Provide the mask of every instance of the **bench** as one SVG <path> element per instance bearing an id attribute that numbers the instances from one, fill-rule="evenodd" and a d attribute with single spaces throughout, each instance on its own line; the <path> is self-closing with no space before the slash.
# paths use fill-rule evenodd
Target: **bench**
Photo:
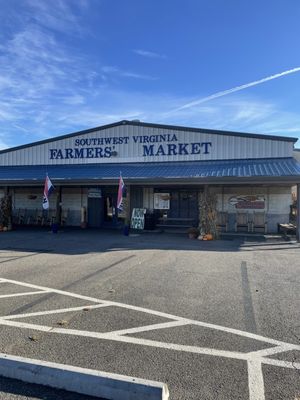
<path id="1" fill-rule="evenodd" d="M 158 219 L 159 224 L 156 224 L 157 227 L 164 228 L 188 228 L 192 226 L 196 221 L 194 218 L 174 218 L 162 217 Z"/>
<path id="2" fill-rule="evenodd" d="M 287 239 L 287 234 L 290 233 L 292 234 L 296 234 L 296 225 L 295 225 L 291 223 L 285 223 L 287 224 L 282 223 L 278 223 L 278 233 L 283 233 L 284 238 Z"/>

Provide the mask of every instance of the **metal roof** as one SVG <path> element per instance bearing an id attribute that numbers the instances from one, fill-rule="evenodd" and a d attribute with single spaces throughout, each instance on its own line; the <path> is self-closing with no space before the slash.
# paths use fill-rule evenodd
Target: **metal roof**
<path id="1" fill-rule="evenodd" d="M 173 125 L 168 125 L 152 123 L 143 122 L 135 120 L 131 121 L 125 120 L 89 129 L 75 132 L 63 135 L 51 137 L 51 138 L 7 149 L 1 150 L 0 154 L 47 143 L 72 137 L 85 134 L 89 134 L 93 132 L 99 131 L 115 127 L 122 125 L 136 126 L 154 128 L 159 128 L 172 130 L 177 131 L 197 132 L 202 133 L 221 135 L 245 137 L 263 139 L 279 141 L 291 142 L 295 143 L 299 139 L 294 137 L 281 136 L 277 136 L 265 134 L 251 133 L 218 130 L 201 128 L 193 127 L 188 127 Z"/>
<path id="2" fill-rule="evenodd" d="M 300 179 L 300 164 L 294 158 L 279 158 L 275 159 L 260 159 L 213 161 L 183 162 L 172 162 L 156 163 L 100 164 L 70 165 L 56 165 L 18 166 L 0 167 L 0 183 L 4 184 L 11 184 L 15 181 L 26 183 L 33 183 L 44 180 L 46 172 L 52 180 L 72 182 L 79 182 L 93 180 L 112 180 L 117 179 L 121 172 L 124 179 L 137 180 L 182 179 L 197 178 L 200 180 L 210 178 L 234 178 L 237 180 L 241 178 L 279 178 L 286 177 Z"/>

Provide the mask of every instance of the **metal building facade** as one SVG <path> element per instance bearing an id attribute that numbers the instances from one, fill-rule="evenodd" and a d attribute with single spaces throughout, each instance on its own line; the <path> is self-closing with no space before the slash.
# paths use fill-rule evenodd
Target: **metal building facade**
<path id="1" fill-rule="evenodd" d="M 255 135 L 190 128 L 165 126 L 127 121 L 123 121 L 117 124 L 110 125 L 40 142 L 0 152 L 0 165 L 6 166 L 13 165 L 42 165 L 111 163 L 146 162 L 201 161 L 292 157 L 294 139 L 285 137 L 275 137 L 263 135 Z"/>
<path id="2" fill-rule="evenodd" d="M 60 219 L 69 225 L 78 226 L 84 221 L 94 227 L 107 227 L 124 221 L 125 216 L 116 212 L 115 205 L 118 177 L 121 172 L 128 189 L 129 209 L 142 208 L 157 215 L 157 221 L 166 218 L 170 221 L 198 224 L 199 219 L 199 196 L 207 186 L 216 194 L 218 212 L 228 214 L 228 230 L 235 230 L 237 214 L 242 211 L 252 218 L 257 211 L 264 213 L 268 221 L 267 232 L 276 232 L 278 223 L 288 222 L 291 202 L 291 186 L 300 184 L 300 164 L 293 156 L 295 138 L 212 130 L 144 123 L 137 121 L 121 121 L 117 123 L 74 133 L 6 150 L 0 152 L 0 195 L 9 194 L 12 198 L 15 223 L 39 224 L 44 218 L 49 222 L 60 206 Z M 46 172 L 48 173 L 57 190 L 57 197 L 50 198 L 50 209 L 47 216 L 43 215 L 41 208 L 42 190 Z M 155 201 L 159 196 L 170 197 L 170 208 L 163 210 L 157 209 Z M 241 211 L 231 199 L 248 198 Z M 98 191 L 100 200 L 96 200 Z M 101 218 L 98 222 L 93 220 Z"/>

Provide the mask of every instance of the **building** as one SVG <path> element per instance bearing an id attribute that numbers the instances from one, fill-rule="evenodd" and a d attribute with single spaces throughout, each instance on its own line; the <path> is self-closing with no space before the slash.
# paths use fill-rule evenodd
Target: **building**
<path id="1" fill-rule="evenodd" d="M 215 207 L 220 229 L 231 231 L 250 231 L 277 232 L 278 224 L 289 222 L 291 199 L 291 187 L 296 185 L 299 193 L 300 177 L 300 164 L 293 156 L 295 138 L 202 129 L 146 123 L 134 120 L 120 122 L 0 151 L 0 197 L 7 195 L 12 199 L 13 224 L 40 224 L 49 223 L 59 216 L 61 222 L 70 226 L 87 226 L 95 228 L 118 226 L 125 218 L 129 218 L 134 207 L 145 209 L 157 225 L 186 227 L 196 225 L 203 216 L 203 196 L 209 192 L 215 200 Z M 50 197 L 50 207 L 46 215 L 42 210 L 42 194 L 46 173 L 56 188 L 56 195 Z M 127 187 L 127 209 L 118 215 L 116 200 L 120 172 Z"/>

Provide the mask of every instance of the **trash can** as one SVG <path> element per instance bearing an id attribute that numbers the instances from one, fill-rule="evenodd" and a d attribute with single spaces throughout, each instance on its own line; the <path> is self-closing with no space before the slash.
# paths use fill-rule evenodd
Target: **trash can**
<path id="1" fill-rule="evenodd" d="M 123 229 L 123 233 L 125 236 L 129 236 L 129 228 L 130 228 L 128 224 L 127 224 L 125 225 L 124 225 Z"/>
<path id="2" fill-rule="evenodd" d="M 52 223 L 51 227 L 52 233 L 57 233 L 58 231 L 58 224 L 56 223 Z"/>
<path id="3" fill-rule="evenodd" d="M 146 213 L 145 216 L 144 229 L 147 230 L 154 230 L 155 228 L 155 214 L 153 213 Z"/>

